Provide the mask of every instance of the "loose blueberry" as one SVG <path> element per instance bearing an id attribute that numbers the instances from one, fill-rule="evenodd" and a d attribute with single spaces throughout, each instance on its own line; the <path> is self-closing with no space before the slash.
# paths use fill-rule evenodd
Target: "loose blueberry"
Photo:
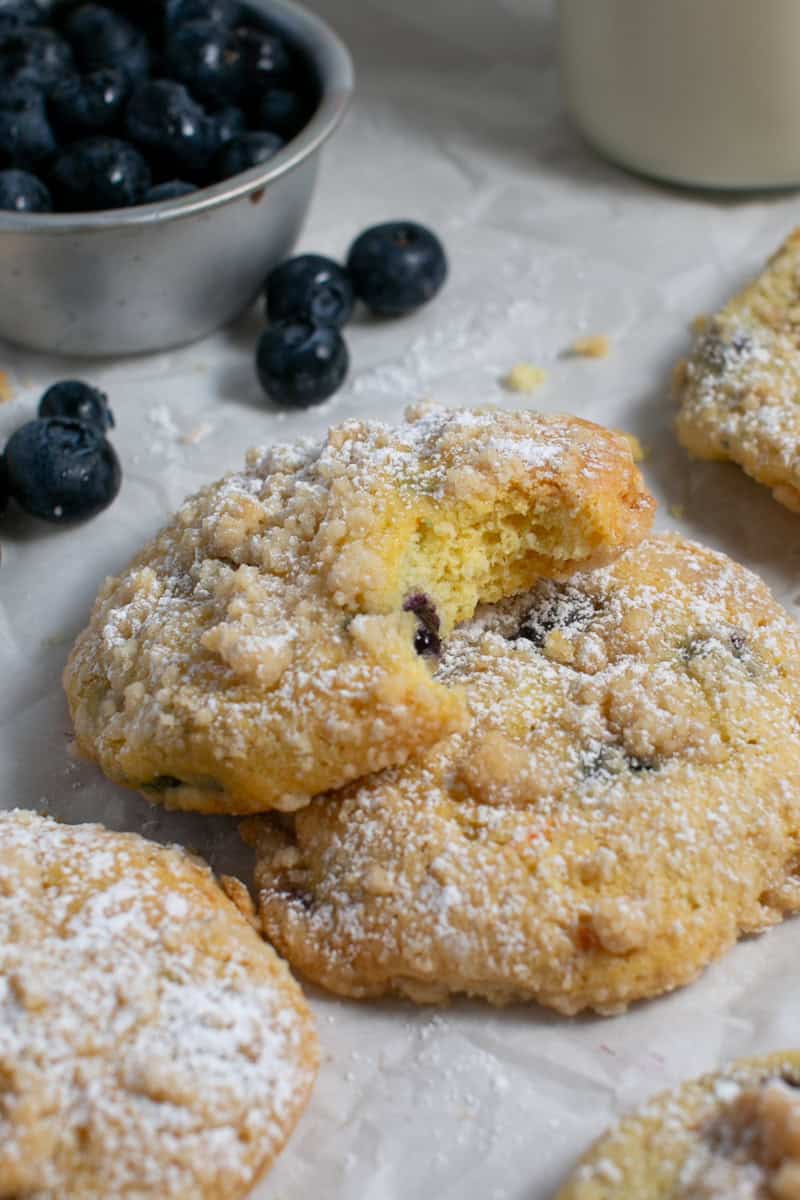
<path id="1" fill-rule="evenodd" d="M 52 200 L 48 189 L 38 177 L 26 171 L 15 169 L 0 170 L 0 210 L 22 212 L 52 212 Z"/>
<path id="2" fill-rule="evenodd" d="M 26 28 L 21 31 L 0 36 L 0 77 L 3 81 L 3 91 L 8 84 L 20 82 L 29 83 L 47 91 L 74 69 L 74 61 L 69 44 L 50 28 Z"/>
<path id="3" fill-rule="evenodd" d="M 275 134 L 259 131 L 253 131 L 238 135 L 221 147 L 216 162 L 219 178 L 225 179 L 268 161 L 283 148 L 283 140 Z"/>
<path id="4" fill-rule="evenodd" d="M 413 222 L 400 221 L 386 223 L 369 228 L 356 239 L 348 253 L 347 266 L 356 294 L 375 315 L 385 317 L 406 315 L 432 299 L 440 289 L 447 275 L 447 261 L 441 242 L 430 230 Z"/>
<path id="5" fill-rule="evenodd" d="M 151 184 L 150 170 L 142 155 L 130 144 L 119 139 L 106 137 L 95 137 L 72 143 L 56 160 L 52 169 L 51 182 L 61 209 L 68 211 L 89 211 L 118 208 L 142 203 L 144 197 Z"/>
<path id="6" fill-rule="evenodd" d="M 288 319 L 302 319 L 321 325 L 343 326 L 351 316 L 354 300 L 352 285 L 345 270 L 335 261 L 320 255 L 307 254 L 292 258 L 280 264 L 268 275 L 265 286 L 266 310 L 268 319 L 272 322 Z"/>
<path id="7" fill-rule="evenodd" d="M 99 431 L 81 422 L 57 417 L 28 422 L 12 434 L 5 449 L 10 494 L 25 511 L 34 516 L 55 523 L 84 520 L 95 515 L 107 507 L 117 495 L 121 481 L 121 468 L 113 447 Z"/>
<path id="8" fill-rule="evenodd" d="M 37 26 L 43 24 L 45 18 L 43 11 L 33 0 L 0 0 L 0 34 Z"/>
<path id="9" fill-rule="evenodd" d="M 133 80 L 147 76 L 150 65 L 150 52 L 145 34 L 122 15 L 102 5 L 87 3 L 72 10 L 65 23 L 65 32 L 71 43 L 77 60 L 83 71 L 92 72 L 106 68 L 113 68 L 124 72 L 128 79 Z"/>
<path id="10" fill-rule="evenodd" d="M 57 148 L 55 137 L 47 117 L 45 98 L 42 91 L 30 83 L 14 83 L 0 89 L 0 166 L 9 166 L 35 170 L 52 158 Z"/>
<path id="11" fill-rule="evenodd" d="M 204 172 L 217 147 L 215 124 L 194 100 L 183 85 L 170 80 L 148 80 L 140 83 L 135 90 L 128 105 L 125 118 L 126 130 L 130 138 L 164 165 L 162 173 L 172 172 L 177 167 L 179 173 L 185 172 L 190 174 Z"/>
<path id="12" fill-rule="evenodd" d="M 124 72 L 111 68 L 104 68 L 82 77 L 76 76 L 67 77 L 54 87 L 49 96 L 49 112 L 54 129 L 60 138 L 65 141 L 111 131 L 120 119 L 128 91 L 128 82 Z"/>
<path id="13" fill-rule="evenodd" d="M 243 91 L 246 96 L 259 95 L 268 88 L 283 84 L 287 79 L 291 70 L 291 61 L 285 42 L 279 37 L 263 29 L 250 25 L 238 27 L 235 32 L 236 45 L 240 55 L 240 66 Z"/>
<path id="14" fill-rule="evenodd" d="M 166 19 L 168 26 L 174 27 L 196 20 L 207 21 L 231 29 L 240 19 L 242 14 L 241 5 L 235 0 L 166 0 Z"/>
<path id="15" fill-rule="evenodd" d="M 258 107 L 258 121 L 261 127 L 268 131 L 275 132 L 287 141 L 294 137 L 308 122 L 313 112 L 314 104 L 310 97 L 298 91 L 280 87 L 271 87 L 261 96 Z"/>
<path id="16" fill-rule="evenodd" d="M 260 337 L 256 351 L 256 370 L 261 385 L 266 394 L 277 403 L 292 407 L 303 408 L 322 402 L 338 390 L 347 374 L 349 359 L 346 345 L 337 328 L 328 326 L 318 326 L 306 321 L 286 321 L 269 326 Z"/>
<path id="17" fill-rule="evenodd" d="M 200 100 L 218 104 L 236 102 L 243 93 L 242 57 L 235 33 L 211 21 L 191 21 L 168 32 L 166 47 L 166 60 L 170 72 Z"/>
<path id="18" fill-rule="evenodd" d="M 169 180 L 156 185 L 150 188 L 145 195 L 143 203 L 149 204 L 169 200 L 176 199 L 197 191 L 196 186 L 181 180 Z"/>
<path id="19" fill-rule="evenodd" d="M 51 385 L 42 396 L 38 408 L 39 418 L 60 417 L 83 422 L 104 433 L 115 425 L 113 414 L 108 405 L 108 396 L 98 389 L 82 381 L 76 380 L 64 380 Z"/>

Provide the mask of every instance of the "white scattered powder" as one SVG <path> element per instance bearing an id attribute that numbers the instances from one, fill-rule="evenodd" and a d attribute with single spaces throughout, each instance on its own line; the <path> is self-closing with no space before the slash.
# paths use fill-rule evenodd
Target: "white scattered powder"
<path id="1" fill-rule="evenodd" d="M 211 884 L 210 875 L 185 854 L 91 826 L 64 827 L 27 813 L 0 813 L 0 1049 L 4 1092 L 0 1118 L 0 1190 L 55 1200 L 71 1194 L 87 1200 L 128 1197 L 176 1200 L 243 1196 L 262 1165 L 279 1149 L 313 1078 L 314 1044 L 311 1028 L 295 1006 L 300 995 L 282 968 Z"/>

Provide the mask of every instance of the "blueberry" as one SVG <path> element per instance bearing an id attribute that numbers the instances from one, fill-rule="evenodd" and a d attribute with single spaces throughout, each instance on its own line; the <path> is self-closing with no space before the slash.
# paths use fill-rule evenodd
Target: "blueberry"
<path id="1" fill-rule="evenodd" d="M 596 615 L 595 603 L 590 597 L 576 588 L 566 585 L 549 584 L 536 605 L 527 613 L 514 637 L 532 642 L 538 649 L 544 645 L 548 633 L 556 629 L 574 628 L 576 632 L 583 632 L 589 627 Z"/>
<path id="2" fill-rule="evenodd" d="M 384 317 L 401 316 L 413 311 L 433 298 L 442 286 L 447 274 L 447 261 L 441 242 L 431 231 L 413 222 L 397 221 L 374 226 L 363 232 L 351 246 L 347 260 L 347 266 L 356 294 L 375 315 Z"/>
<path id="3" fill-rule="evenodd" d="M 276 133 L 286 140 L 290 140 L 308 123 L 314 108 L 314 102 L 310 97 L 298 91 L 281 87 L 273 87 L 267 89 L 260 98 L 258 106 L 258 122 L 262 128 Z"/>
<path id="4" fill-rule="evenodd" d="M 239 21 L 242 14 L 241 5 L 235 0 L 166 0 L 166 21 L 169 26 L 176 26 L 198 20 L 211 22 L 226 28 L 232 28 Z"/>
<path id="5" fill-rule="evenodd" d="M 35 170 L 53 156 L 57 148 L 55 137 L 47 117 L 45 98 L 42 91 L 30 83 L 15 83 L 2 88 L 0 92 L 0 164 Z"/>
<path id="6" fill-rule="evenodd" d="M 59 523 L 88 519 L 107 507 L 118 493 L 121 481 L 121 468 L 113 447 L 99 431 L 81 422 L 58 417 L 29 421 L 10 437 L 5 450 L 10 494 L 25 511 L 44 520 Z"/>
<path id="7" fill-rule="evenodd" d="M 26 171 L 15 169 L 0 170 L 0 210 L 28 213 L 52 211 L 52 200 L 48 189 L 38 177 Z"/>
<path id="8" fill-rule="evenodd" d="M 166 57 L 168 68 L 178 81 L 186 85 L 199 100 L 220 104 L 237 101 L 243 92 L 241 53 L 234 33 L 210 21 L 192 21 L 167 32 Z"/>
<path id="9" fill-rule="evenodd" d="M 87 3 L 79 6 L 71 11 L 64 25 L 65 32 L 71 43 L 77 60 L 83 71 L 92 72 L 105 68 L 114 68 L 124 72 L 131 81 L 146 76 L 150 66 L 150 55 L 146 35 L 122 15 L 102 5 Z"/>
<path id="10" fill-rule="evenodd" d="M 192 193 L 198 190 L 195 185 L 177 179 L 163 182 L 150 188 L 145 195 L 143 203 L 150 204 L 179 198 Z"/>
<path id="11" fill-rule="evenodd" d="M 284 142 L 275 134 L 259 131 L 252 131 L 238 135 L 222 146 L 217 157 L 218 176 L 222 179 L 228 178 L 268 161 L 283 148 Z"/>
<path id="12" fill-rule="evenodd" d="M 184 85 L 168 80 L 148 80 L 140 83 L 135 90 L 127 107 L 125 122 L 128 136 L 140 146 L 165 163 L 165 172 L 172 173 L 177 166 L 179 172 L 198 173 L 205 171 L 217 148 L 216 130 L 213 122 L 193 99 Z"/>
<path id="13" fill-rule="evenodd" d="M 44 12 L 33 0 L 0 0 L 0 34 L 10 32 L 40 25 L 44 23 Z"/>
<path id="14" fill-rule="evenodd" d="M 319 326 L 307 321 L 284 321 L 268 327 L 260 337 L 256 350 L 256 370 L 262 388 L 272 400 L 291 407 L 304 408 L 324 401 L 340 387 L 347 373 L 349 362 L 347 348 L 337 328 L 328 326 Z"/>
<path id="15" fill-rule="evenodd" d="M 47 91 L 74 69 L 74 60 L 68 43 L 53 30 L 46 28 L 27 28 L 23 31 L 8 33 L 0 37 L 0 77 L 3 81 L 3 92 L 9 84 L 20 82 L 29 83 Z"/>
<path id="16" fill-rule="evenodd" d="M 407 597 L 403 605 L 403 611 L 411 612 L 416 615 L 418 622 L 418 627 L 415 635 L 414 646 L 416 653 L 422 656 L 431 655 L 438 655 L 441 649 L 440 626 L 440 619 L 433 602 L 425 593 L 415 593 Z"/>
<path id="17" fill-rule="evenodd" d="M 272 322 L 288 319 L 308 320 L 320 325 L 344 326 L 351 314 L 354 300 L 352 285 L 345 270 L 336 262 L 320 255 L 306 254 L 289 259 L 273 269 L 267 277 L 265 288 L 267 318 Z"/>
<path id="18" fill-rule="evenodd" d="M 80 380 L 64 380 L 51 385 L 42 396 L 38 408 L 39 418 L 61 417 L 80 421 L 93 427 L 103 434 L 115 425 L 114 418 L 108 404 L 107 394 Z"/>
<path id="19" fill-rule="evenodd" d="M 51 175 L 51 182 L 60 207 L 66 211 L 88 211 L 119 208 L 141 203 L 151 184 L 150 170 L 142 155 L 130 144 L 119 139 L 107 137 L 94 137 L 75 142 L 59 155 L 54 164 Z"/>
<path id="20" fill-rule="evenodd" d="M 62 140 L 72 140 L 87 136 L 111 131 L 118 122 L 128 93 L 128 82 L 124 73 L 112 68 L 103 68 L 82 77 L 76 76 L 67 77 L 54 87 L 49 96 L 49 112 L 54 129 Z"/>
<path id="21" fill-rule="evenodd" d="M 280 37 L 254 26 L 248 25 L 237 28 L 235 32 L 236 46 L 240 56 L 240 69 L 244 96 L 258 95 L 270 87 L 284 83 L 291 72 L 291 61 L 285 42 Z"/>
<path id="22" fill-rule="evenodd" d="M 246 132 L 247 124 L 244 112 L 238 106 L 228 105 L 218 111 L 209 114 L 214 127 L 217 146 L 222 146 L 240 134 Z"/>

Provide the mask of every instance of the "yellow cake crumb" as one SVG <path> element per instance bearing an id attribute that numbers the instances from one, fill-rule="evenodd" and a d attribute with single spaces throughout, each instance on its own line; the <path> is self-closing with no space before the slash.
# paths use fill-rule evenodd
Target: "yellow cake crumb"
<path id="1" fill-rule="evenodd" d="M 605 335 L 590 335 L 575 339 L 570 346 L 570 350 L 573 355 L 594 358 L 606 358 L 610 352 L 610 339 Z"/>
<path id="2" fill-rule="evenodd" d="M 547 372 L 542 368 L 531 363 L 522 361 L 518 363 L 502 378 L 501 383 L 506 390 L 517 393 L 531 393 L 543 384 L 547 377 Z"/>
<path id="3" fill-rule="evenodd" d="M 690 331 L 696 334 L 703 334 L 710 322 L 710 317 L 706 314 L 699 314 L 693 318 L 689 325 Z"/>

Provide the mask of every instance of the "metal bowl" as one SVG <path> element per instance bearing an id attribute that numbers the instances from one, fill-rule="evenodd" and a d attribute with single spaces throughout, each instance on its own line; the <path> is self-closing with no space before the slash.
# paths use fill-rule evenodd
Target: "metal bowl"
<path id="1" fill-rule="evenodd" d="M 158 350 L 195 340 L 224 324 L 253 301 L 269 269 L 289 253 L 301 229 L 313 191 L 321 147 L 342 118 L 353 90 L 352 60 L 346 48 L 325 22 L 289 0 L 249 0 L 250 6 L 264 13 L 305 55 L 317 77 L 321 101 L 310 123 L 269 163 L 177 200 L 126 209 L 84 214 L 20 214 L 0 211 L 0 337 L 35 349 L 67 355 L 107 356 Z"/>

